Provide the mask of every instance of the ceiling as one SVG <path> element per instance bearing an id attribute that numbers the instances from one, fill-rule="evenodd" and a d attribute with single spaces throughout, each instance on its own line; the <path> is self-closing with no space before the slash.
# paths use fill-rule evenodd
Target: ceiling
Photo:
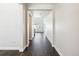
<path id="1" fill-rule="evenodd" d="M 32 11 L 32 15 L 34 18 L 38 18 L 46 16 L 49 12 L 50 11 L 44 11 L 40 10 L 42 11 Z"/>
<path id="2" fill-rule="evenodd" d="M 28 11 L 29 9 L 32 13 L 32 15 L 34 18 L 38 18 L 46 16 L 50 11 L 54 9 L 55 3 L 27 3 L 28 7 Z"/>
<path id="3" fill-rule="evenodd" d="M 28 10 L 31 11 L 32 16 L 35 21 L 43 18 L 52 10 L 54 9 L 55 3 L 31 3 L 27 4 L 28 6 Z"/>
<path id="4" fill-rule="evenodd" d="M 28 9 L 53 9 L 55 5 L 55 3 L 28 3 L 27 6 L 28 4 Z"/>

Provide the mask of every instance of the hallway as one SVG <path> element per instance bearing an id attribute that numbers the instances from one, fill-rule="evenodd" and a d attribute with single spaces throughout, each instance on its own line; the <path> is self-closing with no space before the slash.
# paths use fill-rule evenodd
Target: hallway
<path id="1" fill-rule="evenodd" d="M 57 52 L 56 52 L 54 48 L 53 49 L 50 43 L 47 38 L 44 39 L 43 33 L 36 33 L 34 38 L 31 42 L 30 40 L 30 47 L 26 48 L 24 52 L 19 55 L 28 56 L 59 56 Z"/>

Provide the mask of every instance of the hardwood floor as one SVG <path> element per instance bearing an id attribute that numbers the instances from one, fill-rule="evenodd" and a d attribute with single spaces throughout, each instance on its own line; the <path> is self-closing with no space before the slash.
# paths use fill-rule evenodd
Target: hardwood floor
<path id="1" fill-rule="evenodd" d="M 51 45 L 47 38 L 44 38 L 43 34 L 39 33 L 36 33 L 34 38 L 31 42 L 30 40 L 30 44 L 28 48 L 27 47 L 23 53 L 22 51 L 22 53 L 16 50 L 12 51 L 13 50 L 0 50 L 0 56 L 59 56 L 59 55 L 56 51 Z"/>
<path id="2" fill-rule="evenodd" d="M 0 56 L 17 56 L 19 54 L 16 54 L 20 51 L 16 50 L 0 50 Z"/>
<path id="3" fill-rule="evenodd" d="M 30 46 L 28 48 L 27 47 L 23 53 L 19 53 L 20 56 L 59 56 L 59 55 L 56 51 L 51 45 L 47 38 L 44 38 L 43 34 L 39 33 L 36 33 L 34 38 L 31 42 L 30 40 Z"/>

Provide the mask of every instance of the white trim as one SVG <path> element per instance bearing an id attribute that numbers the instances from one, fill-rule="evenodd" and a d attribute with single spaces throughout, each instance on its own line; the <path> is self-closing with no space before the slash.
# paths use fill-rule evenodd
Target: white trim
<path id="1" fill-rule="evenodd" d="M 62 54 L 56 46 L 54 44 L 53 48 L 54 47 L 60 56 L 64 56 Z"/>
<path id="2" fill-rule="evenodd" d="M 64 56 L 62 54 L 54 44 L 49 41 L 51 43 L 52 47 L 54 47 L 60 56 Z M 47 36 L 46 36 L 48 40 L 49 40 Z"/>
<path id="3" fill-rule="evenodd" d="M 19 52 L 23 52 L 25 49 L 25 48 L 29 47 L 29 42 L 27 45 L 26 44 L 24 48 L 20 48 L 19 51 Z"/>
<path id="4" fill-rule="evenodd" d="M 23 52 L 24 50 L 25 49 L 21 48 L 20 47 L 19 52 Z"/>
<path id="5" fill-rule="evenodd" d="M 52 46 L 53 47 L 54 47 L 53 43 Z"/>
<path id="6" fill-rule="evenodd" d="M 23 48 L 19 49 L 19 52 L 23 52 L 27 46 L 26 46 Z"/>
<path id="7" fill-rule="evenodd" d="M 29 47 L 29 43 L 25 46 L 28 47 Z"/>
<path id="8" fill-rule="evenodd" d="M 54 43 L 49 40 L 52 39 L 48 37 L 48 36 L 46 36 L 48 40 L 52 46 L 53 48 L 54 45 L 52 44 Z"/>
<path id="9" fill-rule="evenodd" d="M 0 47 L 0 50 L 19 50 L 19 48 L 15 47 Z"/>

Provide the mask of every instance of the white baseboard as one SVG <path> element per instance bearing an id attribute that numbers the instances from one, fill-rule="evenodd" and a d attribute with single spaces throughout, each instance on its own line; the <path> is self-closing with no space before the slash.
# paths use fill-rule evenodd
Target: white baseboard
<path id="1" fill-rule="evenodd" d="M 0 47 L 0 50 L 19 50 L 19 48 L 15 47 Z"/>
<path id="2" fill-rule="evenodd" d="M 29 44 L 27 44 L 26 47 L 29 47 Z"/>
<path id="3" fill-rule="evenodd" d="M 20 47 L 19 52 L 24 52 L 24 51 L 27 46 L 23 47 L 25 48 L 21 48 Z"/>
<path id="4" fill-rule="evenodd" d="M 53 43 L 52 46 L 53 47 L 54 47 Z"/>
<path id="5" fill-rule="evenodd" d="M 54 44 L 53 48 L 54 47 L 60 56 L 64 56 L 62 54 Z"/>
<path id="6" fill-rule="evenodd" d="M 27 42 L 29 43 L 25 46 L 28 47 L 29 47 L 30 42 Z"/>
<path id="7" fill-rule="evenodd" d="M 29 48 L 29 42 L 27 45 L 26 44 L 24 48 L 20 48 L 19 51 L 19 52 L 23 52 L 28 46 Z"/>
<path id="8" fill-rule="evenodd" d="M 52 47 L 54 47 L 60 56 L 64 56 L 62 54 L 54 44 L 49 41 L 51 43 Z M 50 39 L 46 36 L 48 40 Z"/>

